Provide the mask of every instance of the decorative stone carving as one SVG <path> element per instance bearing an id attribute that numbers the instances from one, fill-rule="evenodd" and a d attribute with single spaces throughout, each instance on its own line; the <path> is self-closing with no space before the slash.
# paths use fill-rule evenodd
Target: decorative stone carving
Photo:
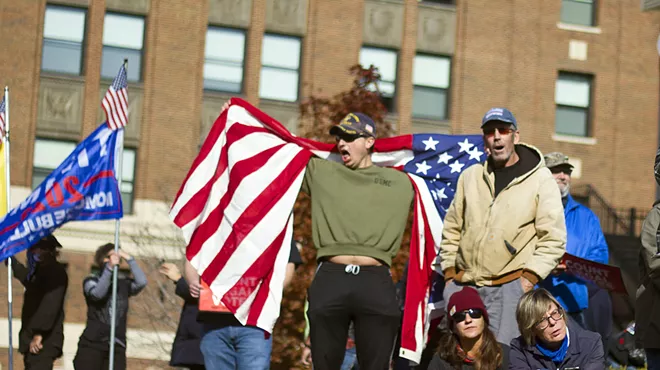
<path id="1" fill-rule="evenodd" d="M 132 146 L 137 146 L 139 142 L 141 127 L 143 96 L 143 90 L 144 89 L 129 85 L 128 90 L 129 105 L 128 106 L 128 123 L 125 129 L 125 143 Z M 105 114 L 100 104 L 99 107 L 97 117 L 97 122 L 100 123 L 106 120 Z M 108 86 L 102 85 L 99 98 L 102 99 L 107 91 Z"/>
<path id="2" fill-rule="evenodd" d="M 147 15 L 149 11 L 150 0 L 106 0 L 106 9 L 110 10 L 135 13 L 140 14 Z"/>
<path id="3" fill-rule="evenodd" d="M 294 34 L 303 36 L 306 32 L 307 14 L 307 0 L 267 0 L 266 17 L 266 30 L 290 34 Z"/>
<path id="4" fill-rule="evenodd" d="M 298 128 L 299 116 L 299 111 L 298 106 L 294 103 L 288 103 L 268 101 L 265 100 L 260 102 L 259 108 L 275 119 L 287 128 L 292 133 L 296 134 Z"/>
<path id="5" fill-rule="evenodd" d="M 252 0 L 210 0 L 210 5 L 208 19 L 210 24 L 217 25 L 224 25 L 245 28 L 247 28 L 250 24 L 252 5 Z"/>
<path id="6" fill-rule="evenodd" d="M 79 81 L 66 81 L 46 78 L 42 78 L 40 85 L 38 109 L 37 127 L 38 131 L 56 133 L 68 133 L 77 135 L 81 132 L 82 116 L 82 95 L 84 88 L 83 82 Z"/>
<path id="7" fill-rule="evenodd" d="M 420 4 L 418 12 L 417 49 L 419 51 L 451 55 L 454 53 L 456 29 L 456 16 L 455 9 L 451 8 L 442 7 Z"/>
<path id="8" fill-rule="evenodd" d="M 365 10 L 363 24 L 363 43 L 372 45 L 399 48 L 402 42 L 404 11 L 404 4 L 400 2 L 394 2 L 376 1 L 373 0 L 365 2 Z"/>

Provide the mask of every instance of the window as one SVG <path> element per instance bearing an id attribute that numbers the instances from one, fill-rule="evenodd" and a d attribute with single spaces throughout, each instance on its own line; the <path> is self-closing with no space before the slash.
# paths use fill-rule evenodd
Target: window
<path id="1" fill-rule="evenodd" d="M 451 5 L 455 4 L 455 0 L 418 0 L 418 2 L 434 3 Z"/>
<path id="2" fill-rule="evenodd" d="M 301 38 L 280 35 L 266 34 L 264 37 L 262 47 L 262 66 L 260 75 L 259 92 L 260 97 L 266 99 L 294 102 L 298 100 L 299 85 L 299 75 L 301 44 Z"/>
<path id="3" fill-rule="evenodd" d="M 360 54 L 360 64 L 365 68 L 369 68 L 372 64 L 377 68 L 381 76 L 379 87 L 383 103 L 390 112 L 394 110 L 394 102 L 396 86 L 397 58 L 397 52 L 393 50 L 371 47 L 362 47 Z"/>
<path id="4" fill-rule="evenodd" d="M 450 58 L 446 57 L 423 55 L 416 55 L 414 60 L 413 71 L 413 116 L 419 118 L 426 118 L 440 120 L 448 119 L 448 112 L 450 77 L 450 69 L 451 63 Z"/>
<path id="5" fill-rule="evenodd" d="M 595 0 L 562 0 L 561 17 L 561 22 L 566 23 L 587 26 L 595 26 Z"/>
<path id="6" fill-rule="evenodd" d="M 76 145 L 74 142 L 37 138 L 35 142 L 33 163 L 32 184 L 33 189 L 39 186 L 50 173 L 60 165 L 71 153 L 75 149 Z"/>
<path id="7" fill-rule="evenodd" d="M 123 209 L 124 214 L 129 214 L 133 213 L 133 203 L 134 185 L 135 171 L 136 153 L 136 149 L 130 148 L 124 148 L 122 163 L 122 176 L 121 193 Z"/>
<path id="8" fill-rule="evenodd" d="M 101 78 L 113 80 L 115 78 L 119 69 L 125 58 L 128 58 L 128 64 L 127 77 L 128 81 L 138 81 L 141 79 L 142 57 L 142 53 L 144 34 L 144 18 L 137 16 L 132 16 L 120 14 L 106 13 L 104 20 L 102 61 L 101 66 Z"/>
<path id="9" fill-rule="evenodd" d="M 45 13 L 41 70 L 47 72 L 52 72 L 76 75 L 80 75 L 82 71 L 83 45 L 86 11 L 82 9 L 68 7 L 47 5 Z"/>
<path id="10" fill-rule="evenodd" d="M 242 90 L 243 70 L 245 50 L 245 32 L 241 30 L 213 27 L 209 27 L 207 31 L 206 38 L 204 72 L 204 89 L 240 93 Z"/>
<path id="11" fill-rule="evenodd" d="M 560 73 L 556 83 L 555 100 L 557 106 L 555 120 L 555 132 L 559 134 L 586 137 L 590 135 L 589 128 L 590 105 L 592 76 L 564 73 Z"/>

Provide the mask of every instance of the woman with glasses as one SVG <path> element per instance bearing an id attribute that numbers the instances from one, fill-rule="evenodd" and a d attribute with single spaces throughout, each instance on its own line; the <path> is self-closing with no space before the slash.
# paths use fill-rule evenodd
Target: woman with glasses
<path id="1" fill-rule="evenodd" d="M 450 296 L 448 303 L 448 321 L 450 332 L 445 334 L 440 340 L 440 344 L 437 352 L 429 365 L 428 370 L 472 369 L 485 370 L 507 369 L 508 347 L 502 345 L 497 342 L 494 335 L 488 327 L 488 314 L 484 304 L 476 290 L 469 287 L 464 288 Z"/>
<path id="2" fill-rule="evenodd" d="M 567 325 L 565 318 L 565 311 L 555 298 L 546 289 L 537 289 L 524 294 L 518 304 L 516 314 L 517 321 L 521 335 L 511 341 L 510 364 L 509 369 L 560 369 L 601 370 L 607 368 L 605 364 L 603 345 L 599 334 L 585 330 L 576 324 Z"/>

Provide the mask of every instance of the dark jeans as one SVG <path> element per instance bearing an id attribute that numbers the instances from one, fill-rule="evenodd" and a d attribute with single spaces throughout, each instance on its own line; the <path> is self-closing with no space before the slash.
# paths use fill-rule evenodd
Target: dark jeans
<path id="1" fill-rule="evenodd" d="M 109 367 L 109 348 L 104 350 L 79 344 L 78 350 L 73 361 L 74 368 L 77 370 L 107 370 Z M 114 367 L 113 365 L 114 370 L 126 370 L 126 357 L 125 348 L 118 345 L 115 346 Z"/>
<path id="2" fill-rule="evenodd" d="M 360 370 L 380 370 L 389 368 L 390 361 L 399 325 L 400 315 L 394 284 L 387 266 L 354 266 L 322 262 L 308 292 L 309 302 L 308 312 L 313 365 L 315 370 L 335 370 L 340 369 L 345 356 L 350 321 L 354 321 L 356 350 Z"/>
<path id="3" fill-rule="evenodd" d="M 28 352 L 24 354 L 24 366 L 25 370 L 52 370 L 55 358 L 51 356 L 46 356 L 42 354 L 33 354 Z"/>
<path id="4" fill-rule="evenodd" d="M 652 349 L 648 348 L 650 349 L 645 349 L 647 362 L 647 370 L 660 370 L 660 349 Z"/>

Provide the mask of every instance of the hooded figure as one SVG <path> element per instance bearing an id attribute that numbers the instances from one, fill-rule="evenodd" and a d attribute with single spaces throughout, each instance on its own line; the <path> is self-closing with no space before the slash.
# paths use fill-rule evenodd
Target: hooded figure
<path id="1" fill-rule="evenodd" d="M 54 236 L 50 235 L 40 240 L 28 250 L 28 268 L 12 257 L 12 270 L 16 279 L 20 281 L 25 288 L 24 299 L 21 315 L 22 323 L 19 335 L 19 351 L 24 357 L 24 366 L 26 370 L 53 369 L 53 362 L 62 355 L 64 311 L 64 301 L 68 284 L 68 277 L 64 266 L 57 261 L 58 249 L 61 245 Z"/>

